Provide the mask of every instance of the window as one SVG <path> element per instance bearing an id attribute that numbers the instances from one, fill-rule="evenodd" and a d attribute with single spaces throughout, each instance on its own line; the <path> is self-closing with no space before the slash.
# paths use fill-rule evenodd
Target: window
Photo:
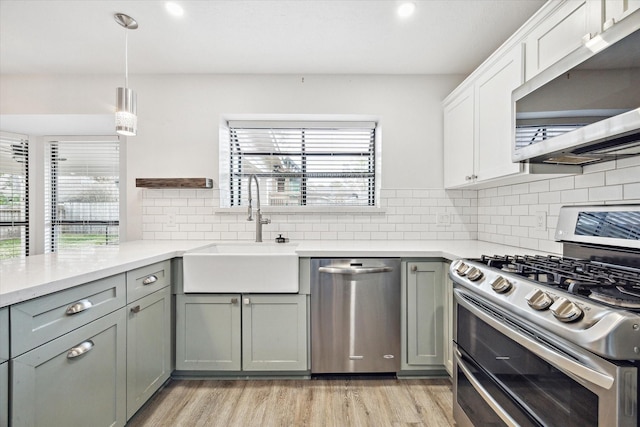
<path id="1" fill-rule="evenodd" d="M 118 244 L 119 238 L 119 142 L 117 137 L 92 137 L 50 141 L 45 142 L 45 252 L 56 252 L 68 250 L 83 246 Z"/>
<path id="2" fill-rule="evenodd" d="M 376 206 L 376 122 L 337 122 L 235 121 L 228 121 L 228 140 L 221 144 L 221 207 L 247 206 L 248 196 L 248 182 L 250 175 L 255 174 L 259 178 L 262 206 Z"/>
<path id="3" fill-rule="evenodd" d="M 28 141 L 27 137 L 5 133 L 0 133 L 0 259 L 24 256 L 29 254 L 28 240 L 29 230 L 28 224 L 29 220 L 28 213 Z"/>

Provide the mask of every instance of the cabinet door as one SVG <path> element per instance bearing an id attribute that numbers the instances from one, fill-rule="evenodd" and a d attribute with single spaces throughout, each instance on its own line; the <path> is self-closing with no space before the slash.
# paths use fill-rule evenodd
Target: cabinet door
<path id="1" fill-rule="evenodd" d="M 472 85 L 444 107 L 444 188 L 451 188 L 465 185 L 470 183 L 474 174 L 474 91 Z"/>
<path id="2" fill-rule="evenodd" d="M 240 295 L 230 294 L 223 295 L 177 295 L 176 318 L 176 370 L 230 370 L 239 371 L 241 367 L 241 328 Z"/>
<path id="3" fill-rule="evenodd" d="M 443 311 L 444 305 L 442 263 L 438 262 L 408 262 L 406 276 L 406 319 L 407 365 L 443 365 L 444 316 Z"/>
<path id="4" fill-rule="evenodd" d="M 477 133 L 475 155 L 476 162 L 475 169 L 478 182 L 514 174 L 521 172 L 521 163 L 513 163 L 511 159 L 513 125 L 514 121 L 513 112 L 512 91 L 523 83 L 522 51 L 522 45 L 517 45 L 480 76 L 476 85 L 476 101 Z"/>
<path id="5" fill-rule="evenodd" d="M 8 407 L 8 384 L 9 380 L 8 371 L 9 362 L 0 363 L 0 426 L 9 426 Z"/>
<path id="6" fill-rule="evenodd" d="M 11 423 L 14 427 L 25 426 L 123 426 L 126 421 L 126 323 L 125 308 L 116 311 L 30 351 L 12 360 L 11 393 Z"/>
<path id="7" fill-rule="evenodd" d="M 447 273 L 450 264 L 446 263 L 443 266 L 443 272 L 445 284 L 444 295 L 444 317 L 445 321 L 444 342 L 444 364 L 446 369 L 450 376 L 453 376 L 453 298 L 453 282 Z"/>
<path id="8" fill-rule="evenodd" d="M 137 411 L 169 377 L 171 372 L 171 296 L 170 287 L 166 287 L 127 306 L 127 419 L 134 415 Z"/>
<path id="9" fill-rule="evenodd" d="M 243 326 L 243 370 L 252 371 L 284 371 L 307 370 L 307 300 L 305 295 L 244 295 L 242 316 Z"/>
<path id="10" fill-rule="evenodd" d="M 608 21 L 612 19 L 617 22 L 625 18 L 635 11 L 640 9 L 640 0 L 605 0 L 605 7 L 603 21 L 604 22 Z"/>
<path id="11" fill-rule="evenodd" d="M 1 363 L 9 359 L 9 307 L 5 307 L 0 310 L 0 363 Z"/>
<path id="12" fill-rule="evenodd" d="M 530 79 L 581 46 L 583 35 L 600 33 L 602 18 L 602 0 L 574 0 L 565 2 L 531 32 L 526 40 L 526 80 Z"/>

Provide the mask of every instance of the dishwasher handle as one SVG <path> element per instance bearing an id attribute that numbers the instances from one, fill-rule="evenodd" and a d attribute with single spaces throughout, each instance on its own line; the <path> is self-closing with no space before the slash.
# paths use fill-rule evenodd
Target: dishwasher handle
<path id="1" fill-rule="evenodd" d="M 318 271 L 322 273 L 335 274 L 352 275 L 359 274 L 382 273 L 389 272 L 393 271 L 393 268 L 389 266 L 365 267 L 359 266 L 324 266 L 318 268 Z"/>

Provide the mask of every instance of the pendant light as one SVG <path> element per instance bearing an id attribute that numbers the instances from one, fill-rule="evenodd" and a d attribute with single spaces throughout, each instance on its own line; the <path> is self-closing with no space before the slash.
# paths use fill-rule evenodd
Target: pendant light
<path id="1" fill-rule="evenodd" d="M 138 23 L 127 14 L 117 13 L 113 15 L 116 22 L 127 30 L 125 33 L 125 83 L 124 87 L 118 87 L 116 91 L 116 108 L 115 117 L 116 133 L 127 136 L 135 136 L 137 132 L 137 101 L 135 92 L 128 88 L 128 30 L 134 30 L 138 28 Z"/>

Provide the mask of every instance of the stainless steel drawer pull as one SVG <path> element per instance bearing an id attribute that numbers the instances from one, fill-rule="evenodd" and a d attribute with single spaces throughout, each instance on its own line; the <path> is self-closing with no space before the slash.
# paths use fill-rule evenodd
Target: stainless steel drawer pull
<path id="1" fill-rule="evenodd" d="M 155 283 L 158 279 L 158 277 L 154 275 L 149 275 L 151 276 L 146 277 L 142 282 L 143 285 L 147 285 Z"/>
<path id="2" fill-rule="evenodd" d="M 68 351 L 67 356 L 68 359 L 72 359 L 80 356 L 88 352 L 93 348 L 94 344 L 91 340 L 89 340 L 82 343 L 76 347 L 72 348 Z"/>
<path id="3" fill-rule="evenodd" d="M 73 315 L 84 311 L 92 307 L 93 305 L 90 301 L 85 299 L 77 302 L 71 305 L 67 308 L 66 313 L 68 315 Z"/>
<path id="4" fill-rule="evenodd" d="M 141 309 L 140 305 L 138 305 L 133 307 L 129 310 L 133 313 L 138 313 L 142 310 Z"/>

